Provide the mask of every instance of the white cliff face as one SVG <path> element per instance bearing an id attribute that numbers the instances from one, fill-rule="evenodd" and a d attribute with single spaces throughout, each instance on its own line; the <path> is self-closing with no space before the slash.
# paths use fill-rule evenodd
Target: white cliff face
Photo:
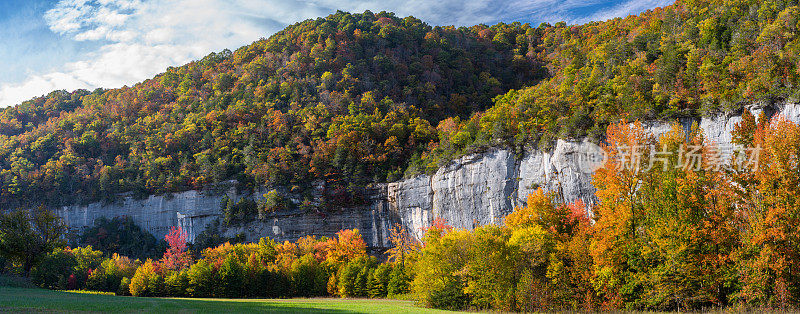
<path id="1" fill-rule="evenodd" d="M 800 104 L 789 103 L 779 107 L 778 114 L 782 116 L 790 121 L 797 123 L 800 121 Z"/>
<path id="2" fill-rule="evenodd" d="M 731 144 L 732 140 L 731 132 L 733 131 L 735 126 L 743 120 L 740 116 L 735 116 L 733 117 L 714 117 L 701 119 L 700 126 L 703 131 L 704 139 L 706 143 L 722 146 Z"/>
<path id="3" fill-rule="evenodd" d="M 579 199 L 591 204 L 595 202 L 594 193 L 595 189 L 591 184 L 591 175 L 594 165 L 591 160 L 580 159 L 588 152 L 597 152 L 600 148 L 588 142 L 572 142 L 559 140 L 552 152 L 533 151 L 526 154 L 521 158 L 517 158 L 510 150 L 502 149 L 493 150 L 486 153 L 464 156 L 439 169 L 432 177 L 422 176 L 389 184 L 388 189 L 389 210 L 404 225 L 418 237 L 422 236 L 422 230 L 437 218 L 442 218 L 449 224 L 457 228 L 471 229 L 486 224 L 503 224 L 504 219 L 515 207 L 525 203 L 528 194 L 539 188 L 549 191 L 562 191 L 565 201 L 569 202 Z"/>
<path id="4" fill-rule="evenodd" d="M 527 195 L 538 188 L 561 193 L 566 203 L 580 199 L 589 204 L 597 203 L 591 176 L 598 165 L 590 157 L 600 149 L 587 141 L 571 141 L 559 140 L 552 151 L 529 151 L 518 156 L 508 149 L 494 149 L 484 153 L 465 156 L 451 162 L 431 176 L 423 175 L 388 184 L 378 185 L 370 190 L 368 204 L 360 207 L 340 209 L 323 213 L 288 210 L 275 213 L 266 218 L 225 230 L 227 237 L 242 233 L 251 241 L 267 236 L 280 241 L 293 240 L 306 235 L 332 236 L 341 229 L 359 228 L 369 246 L 387 248 L 389 230 L 395 224 L 401 224 L 420 238 L 424 229 L 438 216 L 454 227 L 470 229 L 487 224 L 502 224 L 505 216 L 515 207 L 525 203 Z M 66 206 L 57 211 L 73 229 L 91 226 L 94 220 L 100 217 L 129 216 L 138 224 L 158 237 L 162 237 L 169 231 L 169 227 L 180 225 L 188 232 L 190 240 L 203 231 L 208 223 L 221 217 L 220 202 L 223 196 L 195 191 L 188 191 L 171 196 L 152 196 L 144 200 L 127 198 L 116 204 L 97 203 L 86 206 Z M 708 142 L 721 146 L 731 144 L 731 132 L 742 119 L 738 116 L 721 116 L 701 119 L 698 123 Z M 796 123 L 800 123 L 800 105 L 791 103 L 778 106 L 776 113 Z M 671 130 L 671 123 L 651 122 L 643 124 L 649 132 L 657 136 Z M 695 120 L 675 121 L 688 131 Z M 228 191 L 232 199 L 238 196 L 232 191 Z"/>
<path id="5" fill-rule="evenodd" d="M 433 191 L 431 188 L 431 179 L 428 175 L 423 175 L 389 184 L 387 188 L 387 196 L 388 206 L 394 221 L 406 227 L 420 239 L 424 227 L 428 226 L 435 217 L 432 211 L 433 197 Z"/>
<path id="6" fill-rule="evenodd" d="M 460 226 L 471 227 L 492 223 L 497 224 L 508 214 L 512 206 L 512 201 L 509 197 L 517 187 L 514 179 L 515 169 L 515 158 L 509 150 L 493 150 L 481 155 L 474 155 L 462 157 L 449 165 L 439 169 L 431 178 L 432 202 L 431 206 L 433 215 Z"/>
<path id="7" fill-rule="evenodd" d="M 116 203 L 95 203 L 84 206 L 75 205 L 63 207 L 55 210 L 56 214 L 63 218 L 71 230 L 79 231 L 92 226 L 96 218 L 128 217 L 135 223 L 158 238 L 162 238 L 174 227 L 180 226 L 187 234 L 188 239 L 191 243 L 212 222 L 224 219 L 220 203 L 226 195 L 232 200 L 238 200 L 244 196 L 235 193 L 234 188 L 222 193 L 207 191 L 190 191 L 161 196 L 151 196 L 146 199 L 136 199 L 128 196 Z M 294 240 L 307 235 L 324 236 L 332 237 L 341 229 L 359 229 L 368 245 L 376 247 L 386 247 L 391 225 L 386 210 L 386 184 L 368 190 L 367 204 L 359 207 L 338 209 L 332 212 L 307 211 L 300 209 L 282 210 L 262 219 L 257 219 L 249 223 L 224 228 L 224 236 L 231 237 L 242 233 L 247 241 L 257 241 L 262 237 L 269 237 L 277 241 Z M 260 191 L 251 196 L 258 201 L 266 191 Z"/>
<path id="8" fill-rule="evenodd" d="M 131 219 L 138 225 L 158 237 L 162 237 L 168 233 L 171 227 L 180 226 L 187 231 L 187 236 L 192 240 L 201 230 L 198 226 L 204 227 L 220 215 L 220 202 L 223 195 L 207 195 L 194 190 L 171 195 L 153 196 L 141 200 L 130 197 L 126 197 L 118 202 L 108 204 L 104 203 L 94 203 L 84 206 L 76 205 L 62 207 L 54 212 L 64 219 L 68 226 L 74 229 L 79 229 L 92 226 L 96 219 L 102 217 L 108 218 L 125 216 Z"/>
<path id="9" fill-rule="evenodd" d="M 527 153 L 517 166 L 517 175 L 518 181 L 516 197 L 517 205 L 523 205 L 526 201 L 528 195 L 539 188 L 551 192 L 555 192 L 563 196 L 565 202 L 572 202 L 579 199 L 588 204 L 595 203 L 594 194 L 595 190 L 591 183 L 591 175 L 602 163 L 602 149 L 598 146 L 587 141 L 577 142 L 558 140 L 554 149 L 550 152 L 532 151 Z"/>
<path id="10" fill-rule="evenodd" d="M 519 159 L 511 151 L 500 149 L 481 154 L 462 157 L 439 169 L 433 177 L 422 176 L 388 184 L 389 209 L 399 220 L 419 237 L 423 228 L 429 225 L 435 218 L 440 217 L 456 228 L 471 229 L 484 224 L 503 224 L 503 218 L 517 206 L 525 204 L 527 195 L 539 188 L 545 191 L 561 193 L 564 202 L 572 202 L 579 199 L 588 204 L 596 204 L 595 188 L 592 184 L 592 175 L 599 165 L 589 157 L 598 154 L 599 147 L 586 141 L 572 141 L 558 140 L 553 150 L 545 152 L 536 150 L 527 152 Z M 647 122 L 642 124 L 647 131 L 657 137 L 672 130 L 672 125 L 678 123 L 685 132 L 689 132 L 695 122 L 703 132 L 706 142 L 721 146 L 731 145 L 731 133 L 736 125 L 742 120 L 740 116 L 719 116 L 704 118 L 697 121 L 686 119 L 673 122 Z M 800 125 L 800 104 L 787 103 L 780 105 L 774 113 Z M 750 108 L 756 116 L 762 112 L 762 108 Z"/>

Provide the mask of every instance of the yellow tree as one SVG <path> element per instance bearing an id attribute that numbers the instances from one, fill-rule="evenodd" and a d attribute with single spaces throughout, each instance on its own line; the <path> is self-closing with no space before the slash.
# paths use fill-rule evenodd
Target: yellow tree
<path id="1" fill-rule="evenodd" d="M 595 265 L 594 287 L 606 300 L 605 306 L 612 308 L 621 306 L 624 301 L 631 299 L 637 288 L 630 285 L 629 277 L 637 271 L 639 253 L 638 230 L 643 214 L 641 210 L 641 200 L 636 192 L 646 174 L 641 170 L 647 167 L 647 158 L 654 141 L 645 131 L 640 122 L 629 124 L 621 122 L 609 126 L 607 132 L 607 144 L 604 148 L 607 158 L 604 164 L 594 175 L 593 182 L 596 187 L 599 204 L 594 211 L 596 223 L 594 227 L 595 232 L 591 250 Z"/>
<path id="2" fill-rule="evenodd" d="M 526 206 L 517 208 L 506 217 L 506 224 L 511 230 L 507 246 L 518 260 L 513 264 L 514 269 L 508 272 L 518 274 L 516 291 L 517 297 L 516 304 L 520 310 L 529 311 L 553 309 L 592 309 L 596 300 L 591 281 L 593 265 L 589 249 L 592 225 L 587 213 L 587 207 L 581 200 L 567 205 L 554 202 L 551 194 L 538 189 L 528 196 Z"/>
<path id="3" fill-rule="evenodd" d="M 784 118 L 780 117 L 767 122 L 763 119 L 755 127 L 743 125 L 742 130 L 754 130 L 751 137 L 739 136 L 746 139 L 752 138 L 753 152 L 749 155 L 743 156 L 751 163 L 745 162 L 739 176 L 741 184 L 739 192 L 743 196 L 740 206 L 739 214 L 742 220 L 742 247 L 737 253 L 736 258 L 742 286 L 737 296 L 741 300 L 758 306 L 777 306 L 784 307 L 800 299 L 800 246 L 800 231 L 796 228 L 800 221 L 800 127 Z M 759 158 L 753 157 L 756 152 Z"/>
<path id="4" fill-rule="evenodd" d="M 419 241 L 409 234 L 406 228 L 405 228 L 399 224 L 395 224 L 391 230 L 389 239 L 394 246 L 387 251 L 389 257 L 389 261 L 395 263 L 400 262 L 404 267 L 407 256 L 419 251 L 421 247 L 421 245 Z"/>

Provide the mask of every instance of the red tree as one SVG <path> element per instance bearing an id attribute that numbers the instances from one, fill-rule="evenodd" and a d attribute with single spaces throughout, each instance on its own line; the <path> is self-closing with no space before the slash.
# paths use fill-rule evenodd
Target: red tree
<path id="1" fill-rule="evenodd" d="M 170 270 L 177 270 L 182 269 L 191 265 L 191 257 L 187 249 L 187 234 L 182 229 L 182 227 L 171 227 L 170 232 L 165 236 L 165 240 L 169 243 L 169 247 L 163 256 L 161 262 L 163 269 Z"/>

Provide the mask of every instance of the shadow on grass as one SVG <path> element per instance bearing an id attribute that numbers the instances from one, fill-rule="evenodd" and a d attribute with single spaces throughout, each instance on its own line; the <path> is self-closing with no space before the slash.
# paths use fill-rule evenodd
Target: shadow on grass
<path id="1" fill-rule="evenodd" d="M 13 275 L 8 275 L 2 274 L 0 277 L 0 287 L 28 288 L 38 288 L 37 286 L 30 282 L 30 280 L 26 278 Z"/>
<path id="2" fill-rule="evenodd" d="M 259 312 L 326 313 L 347 313 L 372 312 L 369 308 L 360 309 L 356 303 L 349 311 L 347 302 L 335 302 L 335 300 L 300 299 L 286 300 L 236 299 L 191 299 L 169 298 L 146 298 L 124 297 L 96 294 L 75 293 L 40 289 L 5 287 L 0 287 L 0 311 L 24 312 L 33 311 L 79 311 L 102 312 L 141 312 L 146 311 L 169 312 Z"/>

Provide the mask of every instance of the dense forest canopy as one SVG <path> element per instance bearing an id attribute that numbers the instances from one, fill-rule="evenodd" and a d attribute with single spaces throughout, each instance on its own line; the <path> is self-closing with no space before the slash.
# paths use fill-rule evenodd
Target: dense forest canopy
<path id="1" fill-rule="evenodd" d="M 29 200 L 46 200 L 50 205 L 93 201 L 130 191 L 140 194 L 163 193 L 199 188 L 233 178 L 246 187 L 267 184 L 304 185 L 316 178 L 330 178 L 341 186 L 401 178 L 411 155 L 422 153 L 437 138 L 435 127 L 440 120 L 453 116 L 468 117 L 474 112 L 486 109 L 495 95 L 536 82 L 545 71 L 528 53 L 535 35 L 528 26 L 518 23 L 466 28 L 432 27 L 413 17 L 399 18 L 390 13 L 338 14 L 294 24 L 268 38 L 230 52 L 213 53 L 196 62 L 174 68 L 134 86 L 110 90 L 64 92 L 57 91 L 0 112 L 0 206 L 12 207 Z"/>
<path id="2" fill-rule="evenodd" d="M 34 201 L 50 205 L 96 201 L 125 192 L 146 195 L 194 189 L 233 179 L 246 188 L 261 185 L 304 186 L 316 179 L 326 179 L 332 188 L 386 181 L 433 169 L 456 155 L 498 145 L 547 148 L 559 137 L 588 137 L 601 141 L 608 124 L 621 119 L 666 119 L 740 110 L 742 104 L 795 97 L 799 73 L 798 9 L 796 1 L 681 1 L 634 16 L 572 26 L 560 23 L 535 27 L 520 23 L 459 27 L 432 27 L 413 17 L 399 18 L 390 13 L 337 14 L 292 25 L 272 36 L 231 52 L 213 53 L 196 62 L 172 69 L 134 86 L 108 90 L 57 92 L 0 110 L 0 207 L 9 208 Z"/>
<path id="3" fill-rule="evenodd" d="M 607 126 L 616 121 L 668 119 L 732 113 L 741 110 L 743 104 L 766 103 L 797 97 L 800 71 L 800 42 L 797 38 L 799 16 L 797 1 L 679 1 L 674 4 L 634 16 L 572 26 L 561 23 L 537 30 L 536 59 L 545 63 L 549 76 L 538 84 L 508 93 L 495 99 L 495 104 L 484 113 L 476 113 L 467 122 L 454 118 L 439 125 L 441 149 L 434 150 L 436 156 L 446 156 L 470 147 L 486 147 L 500 143 L 519 148 L 528 144 L 547 149 L 558 138 L 588 137 L 596 141 L 602 140 Z"/>

